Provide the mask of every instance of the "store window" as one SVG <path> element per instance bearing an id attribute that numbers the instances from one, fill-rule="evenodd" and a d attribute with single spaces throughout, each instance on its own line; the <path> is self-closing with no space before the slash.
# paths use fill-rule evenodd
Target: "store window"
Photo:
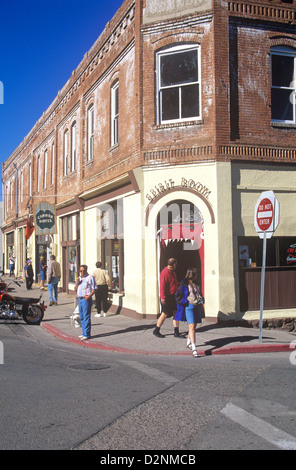
<path id="1" fill-rule="evenodd" d="M 123 228 L 123 200 L 117 201 L 102 205 L 98 207 L 98 236 L 101 246 L 101 256 L 103 265 L 109 274 L 111 281 L 111 290 L 115 292 L 123 292 L 124 288 L 124 275 L 123 271 L 124 263 L 124 251 Z"/>
<path id="2" fill-rule="evenodd" d="M 64 280 L 63 290 L 67 290 L 68 283 L 75 283 L 77 279 L 78 271 L 79 273 L 80 255 L 80 214 L 76 213 L 63 217 L 61 221 L 62 223 L 62 244 L 61 242 L 63 253 L 63 282 Z"/>
<path id="3" fill-rule="evenodd" d="M 199 47 L 190 45 L 187 46 L 183 45 L 160 51 L 157 55 L 157 93 L 158 115 L 158 123 L 166 123 L 190 120 L 200 118 L 201 113 L 200 106 L 200 70 Z"/>
<path id="4" fill-rule="evenodd" d="M 296 50 L 288 47 L 273 47 L 271 53 L 271 93 L 272 115 L 272 120 L 276 122 L 296 123 L 295 108 L 295 97 L 296 85 L 295 81 L 296 59 Z"/>
<path id="5" fill-rule="evenodd" d="M 266 267 L 296 267 L 296 236 L 294 237 L 273 237 L 267 241 L 266 248 Z M 251 268 L 262 267 L 262 257 L 263 245 L 262 240 L 258 237 L 239 237 L 239 265 L 243 268 Z"/>

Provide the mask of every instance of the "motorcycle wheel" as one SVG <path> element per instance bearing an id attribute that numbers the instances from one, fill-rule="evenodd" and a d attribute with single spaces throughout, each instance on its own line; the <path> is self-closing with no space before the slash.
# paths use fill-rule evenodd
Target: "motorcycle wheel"
<path id="1" fill-rule="evenodd" d="M 26 312 L 23 312 L 23 318 L 26 323 L 30 325 L 39 325 L 43 318 L 44 314 L 44 313 L 40 306 L 36 305 L 31 305 Z"/>

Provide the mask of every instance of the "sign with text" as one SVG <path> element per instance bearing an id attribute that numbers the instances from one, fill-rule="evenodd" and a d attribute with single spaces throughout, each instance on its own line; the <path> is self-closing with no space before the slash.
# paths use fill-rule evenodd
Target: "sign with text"
<path id="1" fill-rule="evenodd" d="M 259 342 L 262 343 L 263 314 L 264 298 L 265 268 L 266 270 L 266 243 L 268 238 L 271 238 L 278 225 L 279 217 L 279 203 L 273 191 L 264 191 L 260 196 L 256 203 L 254 221 L 255 228 L 260 238 L 263 239 L 263 246 L 262 263 L 261 276 L 260 299 L 260 310 L 259 333 Z"/>
<path id="2" fill-rule="evenodd" d="M 260 238 L 271 238 L 274 232 L 278 225 L 279 217 L 279 204 L 277 199 L 273 191 L 266 191 L 262 193 L 257 201 L 255 208 L 254 226 Z"/>
<path id="3" fill-rule="evenodd" d="M 35 209 L 35 221 L 36 235 L 53 234 L 57 233 L 56 223 L 56 219 L 55 206 L 51 204 L 46 202 L 41 202 Z"/>

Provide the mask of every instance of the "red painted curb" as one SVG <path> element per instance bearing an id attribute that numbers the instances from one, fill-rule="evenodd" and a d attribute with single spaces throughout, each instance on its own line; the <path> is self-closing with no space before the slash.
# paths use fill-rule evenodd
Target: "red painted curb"
<path id="1" fill-rule="evenodd" d="M 115 346 L 114 346 L 103 343 L 91 343 L 87 341 L 82 342 L 81 340 L 76 337 L 64 333 L 53 325 L 46 323 L 41 323 L 42 327 L 47 331 L 62 340 L 86 348 L 133 354 L 156 355 L 173 355 L 175 356 L 192 355 L 192 351 L 172 352 L 161 352 L 131 349 Z M 273 352 L 280 352 L 291 351 L 290 344 L 259 344 L 261 345 L 223 347 L 218 349 L 208 350 L 198 350 L 198 354 L 201 356 L 213 355 L 232 354 L 262 353 Z"/>

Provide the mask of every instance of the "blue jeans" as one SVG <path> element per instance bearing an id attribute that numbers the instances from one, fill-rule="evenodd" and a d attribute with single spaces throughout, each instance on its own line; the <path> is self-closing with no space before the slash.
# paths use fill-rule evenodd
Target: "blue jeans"
<path id="1" fill-rule="evenodd" d="M 83 297 L 78 299 L 79 310 L 79 314 L 81 322 L 82 332 L 83 336 L 90 338 L 91 328 L 91 318 L 92 298 L 86 301 Z"/>
<path id="2" fill-rule="evenodd" d="M 58 298 L 58 289 L 59 277 L 52 277 L 50 283 L 48 283 L 48 288 L 49 300 L 57 302 Z"/>

